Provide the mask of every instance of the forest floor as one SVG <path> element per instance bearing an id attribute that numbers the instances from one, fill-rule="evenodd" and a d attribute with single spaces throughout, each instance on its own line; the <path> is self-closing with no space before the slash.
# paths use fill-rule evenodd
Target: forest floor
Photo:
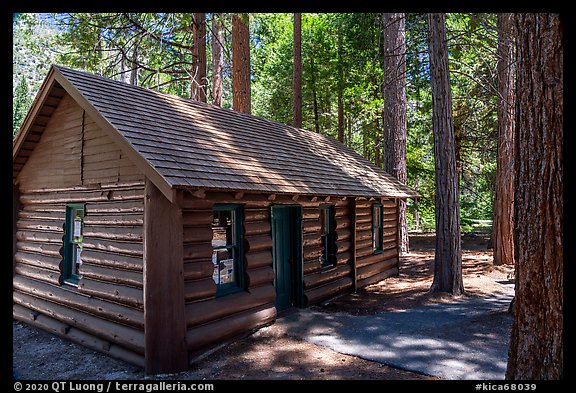
<path id="1" fill-rule="evenodd" d="M 182 373 L 147 376 L 141 368 L 119 361 L 18 322 L 13 321 L 13 378 L 18 379 L 72 380 L 159 380 L 301 380 L 418 380 L 439 378 L 340 353 L 289 334 L 280 317 L 275 323 L 218 349 Z M 327 313 L 347 313 L 353 315 L 372 315 L 389 311 L 407 310 L 423 305 L 452 300 L 445 296 L 433 296 L 427 292 L 432 282 L 434 257 L 434 234 L 429 234 L 411 235 L 411 252 L 401 258 L 399 275 L 370 286 L 363 290 L 341 296 L 311 308 L 317 311 Z M 497 267 L 492 265 L 492 252 L 487 249 L 487 237 L 482 235 L 464 235 L 463 240 L 463 273 L 466 296 L 489 296 L 501 287 L 500 283 L 509 282 L 513 271 L 511 266 Z M 474 333 L 480 335 L 485 334 L 498 344 L 507 349 L 512 319 L 504 309 L 474 321 Z"/>

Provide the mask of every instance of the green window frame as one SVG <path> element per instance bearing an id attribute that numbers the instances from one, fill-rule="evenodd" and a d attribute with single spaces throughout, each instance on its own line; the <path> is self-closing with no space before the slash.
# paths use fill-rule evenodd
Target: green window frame
<path id="1" fill-rule="evenodd" d="M 384 214 L 383 204 L 372 204 L 372 230 L 373 250 L 374 254 L 383 252 L 383 248 L 384 230 L 383 226 Z"/>
<path id="2" fill-rule="evenodd" d="M 319 206 L 320 213 L 319 220 L 320 218 L 322 246 L 322 254 L 320 257 L 320 263 L 322 267 L 328 267 L 336 265 L 337 260 L 336 255 L 337 250 L 336 245 L 336 234 L 335 211 L 335 206 L 331 205 Z"/>
<path id="3" fill-rule="evenodd" d="M 245 290 L 244 275 L 244 269 L 243 246 L 244 241 L 243 226 L 243 205 L 236 205 L 218 204 L 213 206 L 213 216 L 211 228 L 213 232 L 212 245 L 213 280 L 217 286 L 216 296 L 221 296 Z"/>
<path id="4" fill-rule="evenodd" d="M 62 276 L 64 283 L 77 286 L 80 278 L 81 278 L 80 267 L 82 263 L 81 256 L 83 245 L 83 231 L 85 211 L 85 204 L 66 204 L 66 215 L 64 229 L 64 260 Z"/>

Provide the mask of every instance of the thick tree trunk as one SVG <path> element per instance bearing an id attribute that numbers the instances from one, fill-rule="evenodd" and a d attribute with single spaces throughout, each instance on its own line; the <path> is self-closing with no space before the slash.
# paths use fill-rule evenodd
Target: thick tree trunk
<path id="1" fill-rule="evenodd" d="M 247 13 L 234 13 L 232 17 L 232 65 L 233 87 L 233 110 L 240 112 L 251 113 L 251 95 L 250 72 L 250 48 L 249 25 L 249 18 Z"/>
<path id="2" fill-rule="evenodd" d="M 462 275 L 462 262 L 460 229 L 459 188 L 456 164 L 455 151 L 454 128 L 452 114 L 452 103 L 445 29 L 445 14 L 429 14 L 429 37 L 430 69 L 432 89 L 432 98 L 436 191 L 435 196 L 436 230 L 435 267 L 433 282 L 431 288 L 431 292 L 446 292 L 456 295 L 462 294 L 464 290 Z"/>
<path id="3" fill-rule="evenodd" d="M 385 79 L 382 93 L 384 101 L 383 117 L 384 121 L 384 152 L 385 170 L 405 185 L 407 180 L 406 157 L 406 131 L 407 127 L 406 112 L 406 46 L 404 20 L 404 13 L 383 13 L 384 36 L 383 45 L 383 66 Z M 406 215 L 406 201 L 399 201 L 399 221 L 398 225 L 400 249 L 401 253 L 407 253 L 409 249 L 409 242 Z"/>
<path id="4" fill-rule="evenodd" d="M 223 38 L 222 13 L 214 13 L 212 16 L 212 39 L 211 43 L 212 51 L 212 103 L 217 106 L 222 106 L 223 88 Z"/>
<path id="5" fill-rule="evenodd" d="M 517 33 L 517 58 L 515 148 L 515 195 L 514 220 L 515 230 L 514 241 L 515 263 L 515 306 L 506 378 L 515 380 L 538 379 L 563 379 L 563 162 L 563 50 L 562 23 L 558 14 L 516 14 L 514 19 Z"/>
<path id="6" fill-rule="evenodd" d="M 294 55 L 293 62 L 294 60 L 293 69 L 293 126 L 300 128 L 302 127 L 302 64 L 301 41 L 301 13 L 294 13 L 294 28 L 293 35 Z"/>
<path id="7" fill-rule="evenodd" d="M 311 87 L 313 98 L 313 106 L 314 118 L 315 132 L 320 134 L 319 114 L 317 94 L 316 87 L 316 70 L 314 60 L 315 53 L 313 48 L 310 58 L 310 64 L 311 70 L 310 68 Z"/>
<path id="8" fill-rule="evenodd" d="M 192 26 L 193 36 L 193 48 L 191 74 L 191 99 L 199 101 L 206 102 L 206 28 L 205 13 L 194 13 Z"/>
<path id="9" fill-rule="evenodd" d="M 493 257 L 493 265 L 514 264 L 513 228 L 514 188 L 514 174 L 513 170 L 514 154 L 514 51 L 513 41 L 515 35 L 514 33 L 513 14 L 498 14 L 498 50 L 497 54 L 498 90 L 499 95 L 498 106 L 498 135 L 496 184 L 492 235 Z"/>

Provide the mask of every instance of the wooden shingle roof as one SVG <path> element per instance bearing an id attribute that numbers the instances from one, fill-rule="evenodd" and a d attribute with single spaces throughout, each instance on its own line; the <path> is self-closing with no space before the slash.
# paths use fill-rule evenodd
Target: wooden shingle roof
<path id="1" fill-rule="evenodd" d="M 48 78 L 53 78 L 58 86 L 62 86 L 94 119 L 103 128 L 114 135 L 115 140 L 134 153 L 135 162 L 160 189 L 197 188 L 311 195 L 381 197 L 419 197 L 418 193 L 402 184 L 394 178 L 336 140 L 316 133 L 246 114 L 200 102 L 174 96 L 62 67 L 52 66 Z"/>

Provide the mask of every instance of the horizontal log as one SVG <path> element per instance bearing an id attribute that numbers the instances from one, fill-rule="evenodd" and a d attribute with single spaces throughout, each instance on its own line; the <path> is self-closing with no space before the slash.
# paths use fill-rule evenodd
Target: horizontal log
<path id="1" fill-rule="evenodd" d="M 127 307 L 107 301 L 91 297 L 87 295 L 76 292 L 65 287 L 56 286 L 36 281 L 19 275 L 13 277 L 13 288 L 18 291 L 56 302 L 64 306 L 76 308 L 106 319 L 142 329 L 144 328 L 143 313 L 142 311 Z"/>
<path id="2" fill-rule="evenodd" d="M 306 264 L 307 263 L 311 261 L 317 262 L 321 256 L 323 251 L 321 247 L 317 248 L 313 247 L 315 248 L 307 248 L 303 250 L 303 258 Z"/>
<path id="3" fill-rule="evenodd" d="M 182 215 L 183 225 L 188 226 L 210 226 L 212 222 L 213 218 L 213 214 L 212 210 L 183 210 Z"/>
<path id="4" fill-rule="evenodd" d="M 373 247 L 373 240 L 371 236 L 362 240 L 358 240 L 358 238 L 356 239 L 356 243 L 355 245 L 357 250 L 364 249 L 364 248 Z"/>
<path id="5" fill-rule="evenodd" d="M 107 320 L 99 318 L 90 314 L 70 308 L 39 298 L 19 292 L 14 292 L 13 295 L 14 302 L 22 306 L 30 308 L 38 312 L 46 315 L 61 322 L 93 334 L 99 337 L 126 347 L 140 354 L 144 354 L 144 334 L 142 330 L 139 330 Z"/>
<path id="6" fill-rule="evenodd" d="M 307 220 L 303 220 L 303 233 L 306 234 L 315 233 L 319 233 L 321 229 L 321 224 L 318 219 L 305 219 Z"/>
<path id="7" fill-rule="evenodd" d="M 64 204 L 29 204 L 31 205 L 22 206 L 21 212 L 38 213 L 52 213 L 57 215 L 61 217 L 65 217 L 65 212 L 66 208 Z"/>
<path id="8" fill-rule="evenodd" d="M 115 240 L 100 239 L 88 237 L 83 238 L 83 254 L 86 249 L 91 250 L 103 251 L 111 253 L 117 253 L 129 255 L 131 256 L 142 257 L 143 253 L 143 243 L 141 242 L 113 241 Z"/>
<path id="9" fill-rule="evenodd" d="M 54 271 L 59 272 L 62 261 L 62 257 L 49 256 L 31 253 L 23 252 L 20 251 L 15 254 L 14 259 L 17 263 L 20 263 L 37 267 Z"/>
<path id="10" fill-rule="evenodd" d="M 274 278 L 274 270 L 270 266 L 265 266 L 260 268 L 248 270 L 247 273 L 247 287 L 250 288 L 260 286 L 266 284 L 273 284 Z"/>
<path id="11" fill-rule="evenodd" d="M 321 263 L 318 258 L 317 258 L 309 260 L 305 260 L 303 264 L 303 272 L 304 276 L 320 271 L 322 268 Z"/>
<path id="12" fill-rule="evenodd" d="M 345 219 L 345 218 L 350 216 L 351 214 L 351 210 L 347 207 L 338 207 L 335 209 L 335 213 L 336 221 L 338 221 L 338 219 Z"/>
<path id="13" fill-rule="evenodd" d="M 126 182 L 118 182 L 111 184 L 87 185 L 77 185 L 57 187 L 45 187 L 33 189 L 27 189 L 26 192 L 33 194 L 58 193 L 71 193 L 78 192 L 76 193 L 115 189 L 140 189 L 144 190 L 144 181 L 128 181 Z M 75 141 L 77 139 L 76 134 L 70 138 Z"/>
<path id="14" fill-rule="evenodd" d="M 373 235 L 371 228 L 370 230 L 357 231 L 356 236 L 356 242 L 358 243 L 362 242 L 366 240 L 370 240 L 371 242 Z"/>
<path id="15" fill-rule="evenodd" d="M 265 266 L 272 266 L 272 254 L 271 250 L 267 250 L 263 251 L 255 252 L 250 252 L 245 254 L 244 259 L 245 265 L 248 270 L 259 268 Z"/>
<path id="16" fill-rule="evenodd" d="M 356 209 L 356 215 L 357 217 L 362 216 L 372 216 L 372 208 L 370 207 L 361 207 L 357 206 Z"/>
<path id="17" fill-rule="evenodd" d="M 16 237 L 18 241 L 32 242 L 47 243 L 55 243 L 62 244 L 63 240 L 63 233 L 47 232 L 25 231 L 20 230 L 16 232 Z"/>
<path id="18" fill-rule="evenodd" d="M 185 260 L 200 259 L 206 259 L 211 260 L 213 250 L 211 242 L 205 242 L 201 243 L 185 243 L 183 247 L 183 257 Z"/>
<path id="19" fill-rule="evenodd" d="M 16 224 L 17 229 L 27 230 L 40 231 L 52 232 L 63 233 L 63 227 L 64 221 L 47 221 L 33 220 L 19 219 Z"/>
<path id="20" fill-rule="evenodd" d="M 398 254 L 398 249 L 392 249 L 382 252 L 362 257 L 356 259 L 356 264 L 357 268 L 390 259 L 391 258 L 397 258 Z"/>
<path id="21" fill-rule="evenodd" d="M 94 280 L 84 276 L 78 281 L 78 287 L 81 293 L 90 295 L 94 297 L 109 300 L 128 306 L 143 310 L 144 305 L 143 296 L 143 289 L 131 287 Z"/>
<path id="22" fill-rule="evenodd" d="M 186 302 L 190 302 L 205 299 L 209 299 L 214 298 L 216 293 L 217 287 L 212 277 L 208 277 L 210 278 L 206 278 L 190 281 L 185 281 L 184 286 L 184 293 Z"/>
<path id="23" fill-rule="evenodd" d="M 211 278 L 213 273 L 214 267 L 212 261 L 207 259 L 197 259 L 193 260 L 184 260 L 184 280 L 195 280 L 203 278 Z"/>
<path id="24" fill-rule="evenodd" d="M 302 245 L 304 248 L 309 247 L 320 247 L 322 243 L 322 239 L 320 233 L 309 233 L 311 234 L 307 234 L 303 235 L 302 240 Z"/>
<path id="25" fill-rule="evenodd" d="M 63 281 L 60 271 L 50 270 L 33 266 L 26 265 L 21 263 L 17 263 L 14 267 L 14 272 L 20 275 L 31 278 L 41 281 L 56 285 L 61 285 Z"/>
<path id="26" fill-rule="evenodd" d="M 317 208 L 304 208 L 303 211 L 303 220 L 319 220 L 320 214 L 319 209 Z"/>
<path id="27" fill-rule="evenodd" d="M 340 253 L 339 252 L 336 256 L 337 260 L 337 265 L 350 264 L 353 256 L 351 250 L 348 250 L 348 251 Z"/>
<path id="28" fill-rule="evenodd" d="M 112 213 L 105 215 L 101 215 L 89 214 L 84 217 L 84 226 L 93 226 L 97 225 L 102 226 L 123 226 L 134 227 L 143 226 L 143 214 L 139 213 L 131 214 L 117 214 Z"/>
<path id="29" fill-rule="evenodd" d="M 359 267 L 358 266 L 356 274 L 357 280 L 362 280 L 366 278 L 393 268 L 398 268 L 398 259 L 396 258 L 386 260 L 376 263 Z"/>
<path id="30" fill-rule="evenodd" d="M 144 212 L 144 203 L 143 199 L 111 202 L 91 203 L 86 203 L 85 210 L 88 215 L 106 215 L 119 214 L 140 213 L 140 214 Z"/>
<path id="31" fill-rule="evenodd" d="M 99 265 L 113 268 L 117 268 L 134 271 L 142 272 L 143 268 L 143 258 L 140 256 L 132 256 L 94 250 L 84 248 L 82 252 L 82 261 L 95 265 Z"/>
<path id="32" fill-rule="evenodd" d="M 356 259 L 358 260 L 367 256 L 369 256 L 373 254 L 374 252 L 374 250 L 371 244 L 367 247 L 361 248 L 356 250 Z"/>
<path id="33" fill-rule="evenodd" d="M 81 266 L 80 272 L 83 277 L 94 279 L 111 283 L 139 288 L 143 288 L 143 276 L 142 272 L 112 268 L 105 266 L 94 265 L 86 262 L 83 257 L 84 262 Z"/>
<path id="34" fill-rule="evenodd" d="M 25 205 L 30 204 L 75 203 L 79 203 L 122 200 L 141 199 L 144 197 L 143 188 L 138 188 L 136 189 L 127 189 L 103 190 L 76 192 L 64 192 L 36 194 L 27 193 L 20 196 L 21 203 Z"/>
<path id="35" fill-rule="evenodd" d="M 142 242 L 143 238 L 143 226 L 93 226 L 85 224 L 83 228 L 84 242 L 88 238 L 109 239 L 118 241 L 135 242 Z"/>
<path id="36" fill-rule="evenodd" d="M 304 292 L 305 306 L 307 307 L 333 297 L 337 295 L 345 292 L 350 290 L 353 285 L 353 281 L 351 277 L 344 277 L 334 281 L 330 282 L 326 284 L 309 290 Z"/>
<path id="37" fill-rule="evenodd" d="M 255 288 L 251 288 L 249 292 L 241 292 L 209 300 L 192 303 L 186 305 L 186 319 L 188 327 L 204 324 L 217 319 L 245 310 L 263 305 L 274 301 L 276 296 L 275 288 L 271 285 L 264 285 Z"/>
<path id="38" fill-rule="evenodd" d="M 258 221 L 269 221 L 270 219 L 270 214 L 268 210 L 262 209 L 245 209 L 244 212 L 244 221 L 245 223 L 249 222 Z"/>
<path id="39" fill-rule="evenodd" d="M 397 233 L 397 227 L 395 224 L 393 228 L 388 228 L 384 227 L 383 230 L 383 235 L 384 237 L 394 235 Z"/>
<path id="40" fill-rule="evenodd" d="M 38 317 L 39 313 L 33 310 L 15 303 L 13 303 L 13 318 L 20 321 L 27 323 L 29 323 L 33 321 Z"/>
<path id="41" fill-rule="evenodd" d="M 236 313 L 225 318 L 187 330 L 186 339 L 189 351 L 193 351 L 213 345 L 224 340 L 229 339 L 252 330 L 266 325 L 275 320 L 277 315 L 276 308 L 270 304 Z"/>
<path id="42" fill-rule="evenodd" d="M 186 243 L 211 243 L 213 236 L 213 232 L 210 226 L 184 226 L 183 231 L 183 241 Z"/>
<path id="43" fill-rule="evenodd" d="M 396 208 L 397 205 L 395 201 L 393 200 L 384 200 L 383 199 L 382 204 L 384 207 L 385 208 Z"/>
<path id="44" fill-rule="evenodd" d="M 65 220 L 65 212 L 63 209 L 60 211 L 41 211 L 19 210 L 18 215 L 19 219 L 25 220 L 44 221 L 55 221 L 58 223 L 63 223 Z"/>
<path id="45" fill-rule="evenodd" d="M 347 252 L 347 251 L 352 249 L 352 242 L 349 240 L 344 240 L 340 241 L 341 240 L 337 241 L 337 253 L 342 253 Z"/>
<path id="46" fill-rule="evenodd" d="M 107 354 L 115 358 L 137 366 L 143 368 L 145 367 L 145 359 L 143 355 L 134 352 L 113 343 L 108 350 Z"/>
<path id="47" fill-rule="evenodd" d="M 17 250 L 21 251 L 26 252 L 48 256 L 56 257 L 61 259 L 63 250 L 63 245 L 54 243 L 43 243 L 21 242 L 16 242 Z"/>
<path id="48" fill-rule="evenodd" d="M 372 231 L 372 220 L 367 221 L 362 223 L 357 223 L 356 225 L 356 229 L 357 233 L 364 231 Z"/>
<path id="49" fill-rule="evenodd" d="M 371 229 L 372 221 L 372 216 L 370 215 L 361 216 L 363 215 L 359 216 L 356 216 L 356 224 L 360 226 L 363 226 L 367 224 L 371 226 L 370 227 Z"/>
<path id="50" fill-rule="evenodd" d="M 269 221 L 254 221 L 250 222 L 244 222 L 244 232 L 245 236 L 249 236 L 262 235 L 271 236 L 271 226 Z"/>
<path id="51" fill-rule="evenodd" d="M 341 241 L 349 239 L 352 235 L 352 232 L 350 228 L 337 229 L 337 235 L 338 241 Z"/>
<path id="52" fill-rule="evenodd" d="M 357 287 L 358 289 L 363 288 L 369 285 L 377 283 L 389 277 L 395 276 L 398 275 L 398 268 L 394 267 L 374 275 L 361 280 L 357 281 Z"/>
<path id="53" fill-rule="evenodd" d="M 351 230 L 353 221 L 349 219 L 339 219 L 337 220 L 336 221 L 336 230 L 339 231 L 343 229 L 346 229 Z"/>
<path id="54" fill-rule="evenodd" d="M 340 265 L 326 271 L 322 271 L 304 276 L 304 286 L 305 290 L 307 290 L 319 286 L 346 276 L 350 275 L 352 268 L 350 265 Z"/>
<path id="55" fill-rule="evenodd" d="M 245 237 L 245 252 L 257 252 L 266 250 L 272 248 L 272 240 L 271 236 L 267 235 L 259 235 L 261 236 Z"/>
<path id="56" fill-rule="evenodd" d="M 397 214 L 393 213 L 391 214 L 387 214 L 385 213 L 383 218 L 383 222 L 386 224 L 387 223 L 393 223 L 397 225 L 397 221 L 398 217 Z"/>

